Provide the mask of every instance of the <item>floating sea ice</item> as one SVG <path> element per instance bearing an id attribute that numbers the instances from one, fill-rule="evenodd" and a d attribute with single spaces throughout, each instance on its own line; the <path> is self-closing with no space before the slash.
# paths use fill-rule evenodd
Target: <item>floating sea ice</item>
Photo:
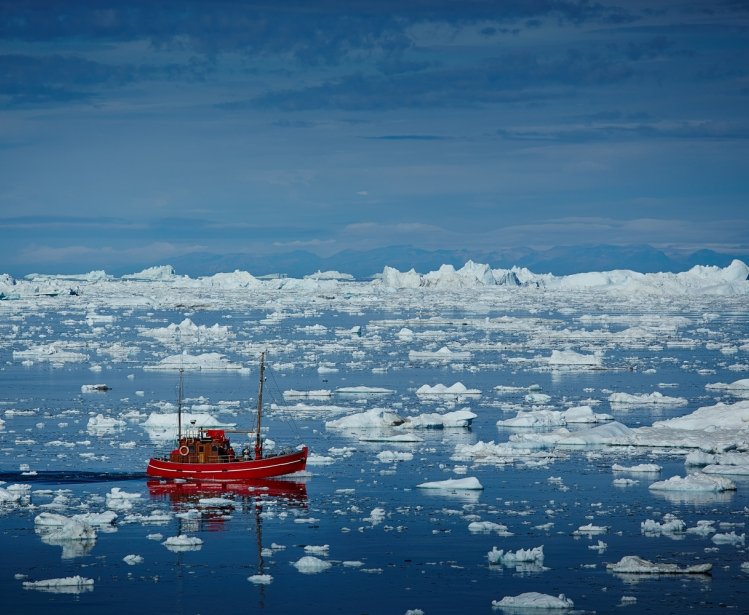
<path id="1" fill-rule="evenodd" d="M 705 466 L 700 471 L 705 474 L 718 475 L 724 475 L 745 476 L 749 475 L 749 463 L 743 465 L 731 464 L 713 464 Z"/>
<path id="2" fill-rule="evenodd" d="M 711 539 L 713 543 L 718 544 L 743 545 L 745 544 L 745 534 L 738 535 L 734 532 L 729 533 L 724 533 L 714 534 Z"/>
<path id="3" fill-rule="evenodd" d="M 473 521 L 468 526 L 468 530 L 472 533 L 485 533 L 487 534 L 493 532 L 500 536 L 507 537 L 515 535 L 508 531 L 508 527 L 505 525 L 488 521 Z"/>
<path id="4" fill-rule="evenodd" d="M 404 423 L 404 419 L 400 417 L 397 413 L 384 409 L 378 408 L 374 408 L 367 411 L 357 414 L 326 422 L 326 427 L 340 430 L 378 428 L 398 426 Z"/>
<path id="5" fill-rule="evenodd" d="M 283 392 L 284 398 L 328 398 L 332 396 L 331 390 L 324 389 L 318 390 L 302 391 L 291 389 Z"/>
<path id="6" fill-rule="evenodd" d="M 380 387 L 356 386 L 352 387 L 341 387 L 336 389 L 336 394 L 351 396 L 383 395 L 393 394 L 394 390 Z"/>
<path id="7" fill-rule="evenodd" d="M 483 490 L 483 487 L 477 478 L 473 477 L 465 477 L 467 478 L 455 479 L 449 479 L 441 481 L 427 482 L 418 484 L 416 488 L 446 490 Z"/>
<path id="8" fill-rule="evenodd" d="M 416 361 L 420 360 L 433 361 L 441 361 L 464 360 L 470 359 L 471 353 L 467 351 L 462 351 L 458 350 L 452 351 L 448 347 L 444 346 L 436 351 L 409 351 L 409 361 Z"/>
<path id="9" fill-rule="evenodd" d="M 588 546 L 588 549 L 598 551 L 599 555 L 606 551 L 608 544 L 600 540 L 598 540 L 596 544 Z"/>
<path id="10" fill-rule="evenodd" d="M 533 428 L 542 427 L 563 426 L 569 423 L 597 423 L 614 420 L 611 415 L 603 413 L 594 413 L 590 406 L 579 406 L 565 411 L 543 410 L 521 411 L 513 418 L 496 421 L 498 426 Z"/>
<path id="11" fill-rule="evenodd" d="M 73 515 L 73 518 L 97 527 L 105 527 L 113 525 L 118 516 L 113 510 L 108 510 L 98 513 L 84 513 Z"/>
<path id="12" fill-rule="evenodd" d="M 704 574 L 709 573 L 712 568 L 712 564 L 702 564 L 684 567 L 682 568 L 675 564 L 662 564 L 654 563 L 636 556 L 624 556 L 619 562 L 607 564 L 607 569 L 619 573 L 642 574 Z"/>
<path id="13" fill-rule="evenodd" d="M 387 451 L 381 451 L 377 456 L 378 460 L 384 463 L 398 462 L 403 461 L 409 461 L 413 460 L 413 454 L 409 452 Z"/>
<path id="14" fill-rule="evenodd" d="M 168 512 L 156 510 L 152 510 L 149 515 L 145 515 L 132 513 L 125 516 L 124 518 L 124 522 L 129 523 L 154 524 L 158 525 L 167 523 L 172 520 L 172 514 Z"/>
<path id="15" fill-rule="evenodd" d="M 527 403 L 535 405 L 541 405 L 546 404 L 551 401 L 551 396 L 543 393 L 530 393 L 525 395 L 524 399 Z"/>
<path id="16" fill-rule="evenodd" d="M 114 510 L 128 510 L 132 508 L 132 502 L 142 497 L 140 493 L 128 493 L 117 487 L 113 487 L 110 492 L 106 494 L 107 507 Z"/>
<path id="17" fill-rule="evenodd" d="M 634 596 L 621 596 L 619 605 L 622 606 L 633 605 L 637 603 L 637 598 Z"/>
<path id="18" fill-rule="evenodd" d="M 562 413 L 566 423 L 595 423 L 613 420 L 613 416 L 605 413 L 595 413 L 589 404 L 570 408 Z"/>
<path id="19" fill-rule="evenodd" d="M 224 356 L 218 353 L 206 353 L 194 356 L 184 353 L 166 357 L 156 364 L 152 365 L 144 365 L 143 370 L 178 370 L 182 369 L 192 371 L 235 370 L 248 373 L 249 369 L 240 364 L 232 363 Z"/>
<path id="20" fill-rule="evenodd" d="M 89 418 L 87 426 L 87 432 L 91 435 L 99 436 L 111 434 L 125 427 L 127 422 L 111 417 L 106 417 L 100 413 L 95 416 Z"/>
<path id="21" fill-rule="evenodd" d="M 129 565 L 135 565 L 143 563 L 144 560 L 142 556 L 134 554 L 129 554 L 123 558 L 123 561 Z"/>
<path id="22" fill-rule="evenodd" d="M 613 405 L 618 405 L 647 406 L 651 405 L 676 406 L 688 405 L 688 401 L 686 398 L 665 396 L 657 391 L 650 394 L 642 394 L 612 393 L 609 397 L 609 402 Z"/>
<path id="23" fill-rule="evenodd" d="M 581 526 L 573 532 L 573 535 L 589 535 L 605 533 L 608 531 L 608 526 L 598 526 L 591 524 L 588 524 Z"/>
<path id="24" fill-rule="evenodd" d="M 624 478 L 617 478 L 612 481 L 612 484 L 618 487 L 626 487 L 638 484 L 640 482 L 632 479 Z"/>
<path id="25" fill-rule="evenodd" d="M 732 382 L 734 383 L 717 383 L 704 385 L 707 390 L 723 390 L 737 397 L 749 397 L 749 379 L 743 379 Z"/>
<path id="26" fill-rule="evenodd" d="M 273 578 L 270 574 L 259 574 L 248 577 L 248 581 L 254 584 L 263 585 L 268 585 L 272 582 Z"/>
<path id="27" fill-rule="evenodd" d="M 543 545 L 535 548 L 525 549 L 520 549 L 515 552 L 499 550 L 494 546 L 487 554 L 487 558 L 490 564 L 502 564 L 511 567 L 521 563 L 533 563 L 542 564 L 544 559 Z"/>
<path id="28" fill-rule="evenodd" d="M 167 343 L 177 340 L 181 343 L 198 342 L 208 342 L 223 341 L 229 339 L 231 335 L 229 327 L 216 324 L 210 327 L 203 325 L 196 325 L 188 318 L 186 318 L 179 324 L 170 323 L 167 327 L 150 329 L 141 329 L 138 334 L 142 336 L 152 337 L 162 342 Z"/>
<path id="29" fill-rule="evenodd" d="M 102 392 L 110 390 L 110 387 L 106 384 L 90 384 L 86 385 L 81 385 L 81 392 L 83 393 L 98 392 Z"/>
<path id="30" fill-rule="evenodd" d="M 551 356 L 545 359 L 545 362 L 554 369 L 601 369 L 603 362 L 603 354 L 600 352 L 590 355 L 581 354 L 570 350 L 553 350 Z"/>
<path id="31" fill-rule="evenodd" d="M 428 413 L 415 416 L 407 417 L 402 426 L 403 429 L 429 428 L 435 428 L 439 429 L 446 428 L 466 428 L 470 426 L 477 415 L 467 408 L 442 414 L 434 413 Z"/>
<path id="32" fill-rule="evenodd" d="M 686 530 L 687 533 L 699 535 L 705 537 L 712 533 L 716 532 L 716 530 L 713 526 L 715 522 L 710 520 L 698 520 L 696 526 Z"/>
<path id="33" fill-rule="evenodd" d="M 416 396 L 477 396 L 481 394 L 481 391 L 477 389 L 469 389 L 459 381 L 448 387 L 440 383 L 433 386 L 427 385 L 423 385 L 416 390 Z"/>
<path id="34" fill-rule="evenodd" d="M 611 469 L 615 472 L 644 473 L 657 473 L 661 471 L 662 467 L 656 464 L 640 464 L 633 466 L 623 466 L 618 464 L 614 464 Z"/>
<path id="35" fill-rule="evenodd" d="M 296 567 L 299 572 L 305 574 L 314 574 L 322 572 L 328 569 L 333 565 L 328 562 L 313 556 L 304 556 L 291 565 Z"/>
<path id="36" fill-rule="evenodd" d="M 35 523 L 37 530 L 43 532 L 43 539 L 51 544 L 56 544 L 62 541 L 95 541 L 96 537 L 96 532 L 92 526 L 84 521 L 72 518 L 66 518 L 61 515 L 55 515 L 55 517 L 62 517 L 62 519 L 55 519 L 54 524 L 50 518 L 45 518 L 38 524 Z M 47 513 L 41 513 L 38 518 Z"/>
<path id="37" fill-rule="evenodd" d="M 196 551 L 201 549 L 203 543 L 202 539 L 182 534 L 167 538 L 162 544 L 170 550 L 175 552 L 188 551 Z"/>
<path id="38" fill-rule="evenodd" d="M 14 504 L 18 502 L 20 498 L 19 494 L 13 493 L 7 489 L 0 487 L 0 505 L 7 504 Z"/>
<path id="39" fill-rule="evenodd" d="M 641 523 L 641 533 L 648 535 L 661 535 L 680 534 L 686 531 L 686 523 L 671 514 L 665 514 L 663 523 L 662 523 L 649 519 Z"/>
<path id="40" fill-rule="evenodd" d="M 23 584 L 24 589 L 31 589 L 44 591 L 52 593 L 80 593 L 93 590 L 95 580 L 86 578 L 76 575 L 77 576 L 33 581 L 24 581 Z"/>
<path id="41" fill-rule="evenodd" d="M 574 608 L 574 602 L 563 594 L 560 594 L 556 597 L 551 595 L 534 592 L 528 592 L 513 596 L 505 596 L 500 601 L 492 600 L 492 608 L 501 608 L 508 607 L 516 609 L 569 609 Z"/>
<path id="42" fill-rule="evenodd" d="M 650 490 L 659 491 L 689 491 L 712 492 L 721 492 L 729 490 L 736 490 L 736 485 L 727 478 L 696 473 L 685 476 L 687 477 L 674 476 L 664 481 L 655 482 L 649 486 Z"/>
<path id="43" fill-rule="evenodd" d="M 372 523 L 374 526 L 380 523 L 386 518 L 386 512 L 383 508 L 377 507 L 371 511 L 369 516 L 364 518 L 363 520 Z"/>
<path id="44" fill-rule="evenodd" d="M 328 544 L 323 545 L 306 545 L 303 550 L 307 553 L 319 554 L 328 555 L 330 548 Z"/>
<path id="45" fill-rule="evenodd" d="M 328 456 L 318 455 L 314 453 L 309 453 L 307 460 L 307 465 L 314 466 L 325 465 L 329 465 L 335 463 L 336 459 L 333 457 Z"/>

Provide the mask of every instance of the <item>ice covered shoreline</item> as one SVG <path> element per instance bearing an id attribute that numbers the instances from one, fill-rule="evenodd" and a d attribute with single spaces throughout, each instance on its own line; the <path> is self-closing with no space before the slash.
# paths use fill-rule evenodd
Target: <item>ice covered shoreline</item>
<path id="1" fill-rule="evenodd" d="M 177 274 L 171 266 L 159 266 L 117 278 L 98 270 L 78 275 L 31 274 L 17 280 L 7 273 L 0 275 L 0 299 L 21 299 L 62 296 L 97 295 L 125 295 L 136 303 L 146 299 L 144 290 L 158 285 L 171 294 L 204 296 L 208 294 L 226 293 L 237 294 L 260 291 L 308 292 L 345 290 L 349 292 L 388 292 L 408 290 L 447 291 L 474 289 L 586 291 L 657 295 L 749 295 L 749 267 L 741 261 L 735 260 L 725 268 L 713 266 L 696 266 L 686 272 L 644 274 L 629 270 L 619 270 L 558 276 L 534 273 L 524 268 L 496 269 L 469 261 L 459 270 L 450 265 L 442 265 L 437 271 L 421 274 L 414 271 L 402 272 L 387 266 L 372 282 L 359 282 L 339 276 L 318 275 L 299 279 L 292 278 L 260 279 L 245 271 L 236 271 L 195 278 Z M 150 334 L 154 336 L 172 336 L 184 329 L 183 335 L 197 336 L 198 331 L 189 321 Z M 216 328 L 211 331 L 204 329 L 203 334 L 226 335 L 226 331 Z"/>

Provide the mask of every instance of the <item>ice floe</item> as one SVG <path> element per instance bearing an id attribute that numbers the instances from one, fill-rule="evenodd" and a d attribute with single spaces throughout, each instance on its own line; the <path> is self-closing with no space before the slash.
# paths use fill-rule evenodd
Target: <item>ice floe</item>
<path id="1" fill-rule="evenodd" d="M 307 555 L 300 558 L 300 559 L 293 563 L 294 567 L 302 574 L 315 574 L 320 573 L 328 569 L 333 565 L 329 562 L 316 557 Z"/>
<path id="2" fill-rule="evenodd" d="M 682 567 L 676 564 L 670 563 L 655 563 L 644 559 L 638 556 L 624 556 L 619 562 L 607 564 L 607 569 L 613 572 L 629 574 L 709 574 L 712 569 L 712 564 L 700 564 Z"/>
<path id="3" fill-rule="evenodd" d="M 27 589 L 43 591 L 50 593 L 54 593 L 77 594 L 93 590 L 94 586 L 94 580 L 77 575 L 76 576 L 23 582 L 23 588 Z"/>
<path id="4" fill-rule="evenodd" d="M 653 483 L 648 488 L 654 491 L 687 491 L 710 492 L 721 492 L 725 491 L 736 490 L 736 485 L 730 480 L 726 478 L 718 476 L 711 476 L 700 473 L 694 473 L 684 477 L 674 476 L 666 480 Z"/>
<path id="5" fill-rule="evenodd" d="M 467 478 L 455 479 L 449 479 L 440 481 L 424 482 L 416 486 L 422 489 L 447 490 L 483 490 L 483 487 L 477 478 L 473 477 L 465 477 Z"/>
<path id="6" fill-rule="evenodd" d="M 538 612 L 542 610 L 549 610 L 570 609 L 574 608 L 574 602 L 563 594 L 556 596 L 535 592 L 527 592 L 514 596 L 506 596 L 499 600 L 492 600 L 492 608 L 497 609 L 528 610 Z"/>

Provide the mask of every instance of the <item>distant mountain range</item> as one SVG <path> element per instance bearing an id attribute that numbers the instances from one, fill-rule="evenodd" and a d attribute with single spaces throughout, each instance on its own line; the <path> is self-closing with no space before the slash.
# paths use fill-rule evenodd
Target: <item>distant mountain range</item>
<path id="1" fill-rule="evenodd" d="M 597 245 L 593 246 L 560 246 L 545 250 L 535 250 L 528 248 L 510 248 L 491 251 L 453 250 L 425 250 L 408 246 L 392 246 L 363 251 L 347 250 L 325 257 L 301 250 L 263 256 L 255 256 L 243 253 L 220 254 L 206 253 L 193 253 L 158 264 L 171 264 L 178 274 L 185 274 L 194 277 L 238 270 L 247 271 L 256 276 L 280 274 L 298 278 L 320 271 L 334 270 L 352 275 L 357 279 L 368 279 L 381 272 L 386 265 L 404 271 L 414 268 L 418 272 L 424 273 L 438 269 L 441 264 L 451 264 L 457 268 L 461 267 L 469 260 L 487 264 L 498 270 L 515 266 L 526 267 L 536 273 L 550 273 L 558 275 L 618 269 L 628 269 L 644 273 L 685 271 L 695 265 L 713 265 L 725 267 L 735 258 L 747 261 L 749 254 L 728 254 L 707 250 L 701 250 L 685 255 L 671 255 L 647 245 L 627 246 Z M 138 270 L 134 268 L 128 271 L 112 272 L 118 275 Z M 150 266 L 158 263 L 148 263 L 143 266 Z"/>

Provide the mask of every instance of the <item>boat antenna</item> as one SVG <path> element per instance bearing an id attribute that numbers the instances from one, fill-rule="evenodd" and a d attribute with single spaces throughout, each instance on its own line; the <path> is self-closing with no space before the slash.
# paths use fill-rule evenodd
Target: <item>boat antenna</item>
<path id="1" fill-rule="evenodd" d="M 263 396 L 263 390 L 265 366 L 264 360 L 266 352 L 262 351 L 260 358 L 259 389 L 258 395 L 257 418 L 256 432 L 255 453 L 255 459 L 262 459 L 261 427 L 262 408 Z"/>
<path id="2" fill-rule="evenodd" d="M 183 386 L 183 378 L 184 368 L 180 367 L 179 372 L 179 381 L 178 392 L 177 407 L 178 429 L 177 439 L 178 445 L 181 441 L 182 421 L 182 411 L 183 395 L 184 391 Z"/>

